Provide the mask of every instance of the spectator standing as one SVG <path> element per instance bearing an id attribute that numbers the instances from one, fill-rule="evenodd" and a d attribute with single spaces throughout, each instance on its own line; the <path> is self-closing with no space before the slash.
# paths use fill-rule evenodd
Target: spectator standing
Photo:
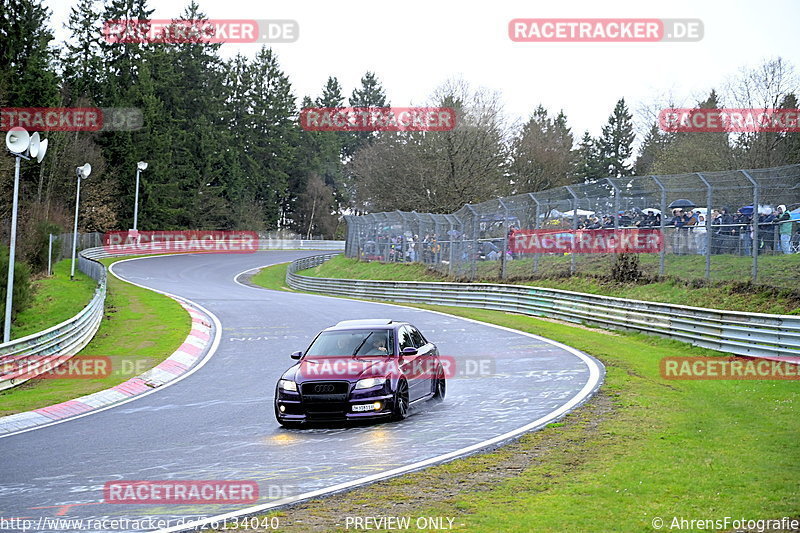
<path id="1" fill-rule="evenodd" d="M 791 222 L 791 215 L 787 210 L 785 205 L 779 205 L 777 209 L 778 215 L 775 219 L 775 223 L 779 225 L 778 229 L 780 240 L 780 245 L 781 251 L 785 254 L 792 254 L 791 245 L 793 222 Z"/>
<path id="2" fill-rule="evenodd" d="M 702 255 L 706 255 L 707 247 L 707 237 L 706 218 L 704 214 L 700 213 L 696 213 L 697 218 L 697 222 L 693 229 L 693 233 L 697 254 Z"/>

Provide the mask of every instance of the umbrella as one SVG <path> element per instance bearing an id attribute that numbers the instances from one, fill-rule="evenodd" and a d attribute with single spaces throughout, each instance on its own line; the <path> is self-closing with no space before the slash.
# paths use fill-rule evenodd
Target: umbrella
<path id="1" fill-rule="evenodd" d="M 594 215 L 594 211 L 585 210 L 579 209 L 577 209 L 573 211 L 569 211 L 562 213 L 563 216 L 568 217 L 573 217 L 575 214 L 579 217 L 585 217 Z"/>
<path id="2" fill-rule="evenodd" d="M 691 208 L 695 207 L 695 203 L 687 199 L 678 199 L 669 204 L 669 209 L 678 208 Z"/>
<path id="3" fill-rule="evenodd" d="M 661 212 L 659 209 L 651 208 L 646 208 L 644 211 L 644 213 L 652 215 L 661 214 Z"/>
<path id="4" fill-rule="evenodd" d="M 752 215 L 753 213 L 753 207 L 754 206 L 750 205 L 748 206 L 744 206 L 739 209 L 739 213 L 746 215 Z"/>

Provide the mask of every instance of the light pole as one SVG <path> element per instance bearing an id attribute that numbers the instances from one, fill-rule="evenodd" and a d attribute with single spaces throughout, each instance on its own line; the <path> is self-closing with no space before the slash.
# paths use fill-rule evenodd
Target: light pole
<path id="1" fill-rule="evenodd" d="M 91 174 L 91 164 L 87 163 L 84 166 L 76 168 L 77 180 L 77 186 L 75 210 L 73 238 L 72 259 L 70 280 L 74 280 L 77 242 L 78 217 L 79 211 L 80 186 L 82 179 L 86 179 Z"/>
<path id="2" fill-rule="evenodd" d="M 138 212 L 139 194 L 139 190 L 140 172 L 146 169 L 149 163 L 142 161 L 137 163 L 136 183 L 135 198 L 135 205 L 133 226 L 133 230 L 136 231 L 138 230 Z"/>
<path id="3" fill-rule="evenodd" d="M 43 159 L 47 149 L 48 140 L 40 141 L 38 132 L 31 135 L 24 129 L 20 127 L 15 127 L 10 129 L 6 136 L 6 147 L 16 159 L 12 209 L 10 244 L 9 251 L 9 261 L 3 335 L 3 343 L 11 341 L 10 329 L 13 299 L 16 236 L 18 204 L 19 178 L 21 159 L 29 160 L 35 158 L 40 164 Z"/>

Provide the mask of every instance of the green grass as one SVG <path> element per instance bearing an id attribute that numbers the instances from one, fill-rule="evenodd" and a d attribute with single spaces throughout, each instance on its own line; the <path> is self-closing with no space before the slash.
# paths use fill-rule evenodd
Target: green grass
<path id="1" fill-rule="evenodd" d="M 339 255 L 316 267 L 302 271 L 302 275 L 317 277 L 336 277 L 350 279 L 374 279 L 394 281 L 410 280 L 423 281 L 441 281 L 442 277 L 437 273 L 430 270 L 420 263 L 381 263 L 380 271 L 374 268 L 375 263 L 365 262 L 347 258 L 342 255 Z"/>
<path id="2" fill-rule="evenodd" d="M 510 280 L 505 282 L 595 294 L 698 307 L 705 307 L 738 311 L 783 314 L 800 314 L 800 294 L 794 291 L 742 285 L 735 283 L 723 283 L 706 286 L 674 279 L 644 284 L 621 284 L 594 277 L 573 276 L 565 277 L 542 278 L 534 280 Z M 316 277 L 387 280 L 444 281 L 448 279 L 420 264 L 411 264 L 364 262 L 339 255 L 317 267 L 301 271 L 302 275 Z M 274 275 L 262 270 L 259 276 Z M 498 280 L 483 279 L 482 281 L 498 283 Z M 510 261 L 509 265 L 522 263 L 522 261 Z M 797 267 L 800 272 L 800 262 Z M 800 254 L 795 255 L 800 259 Z"/>
<path id="3" fill-rule="evenodd" d="M 654 531 L 651 522 L 657 516 L 669 523 L 674 516 L 690 519 L 721 518 L 771 519 L 800 516 L 800 442 L 799 381 L 667 381 L 660 377 L 659 362 L 663 357 L 721 354 L 665 339 L 634 334 L 616 334 L 507 313 L 465 308 L 416 305 L 541 335 L 581 349 L 605 362 L 607 378 L 599 394 L 561 421 L 497 451 L 458 460 L 364 488 L 299 505 L 278 513 L 284 531 L 344 531 L 344 517 L 398 515 L 414 517 L 438 516 L 455 517 L 456 529 L 473 532 L 586 531 Z M 272 275 L 276 280 L 287 266 L 279 264 Z"/>
<path id="4" fill-rule="evenodd" d="M 293 290 L 286 286 L 285 279 L 288 263 L 283 263 L 262 269 L 250 278 L 250 283 L 274 290 L 283 290 L 289 291 Z"/>
<path id="5" fill-rule="evenodd" d="M 110 356 L 113 372 L 107 377 L 88 379 L 34 379 L 14 388 L 0 393 L 0 417 L 58 403 L 115 386 L 162 362 L 180 346 L 191 328 L 191 318 L 177 302 L 165 296 L 120 280 L 109 274 L 105 313 L 100 328 L 91 342 L 75 357 Z M 121 259 L 102 259 L 106 266 Z"/>
<path id="6" fill-rule="evenodd" d="M 758 283 L 771 287 L 795 289 L 800 286 L 800 253 L 789 255 L 759 255 L 759 268 Z M 711 259 L 710 282 L 751 282 L 752 257 L 727 255 L 714 255 Z M 665 276 L 686 281 L 703 280 L 705 275 L 705 257 L 697 255 L 677 255 L 667 254 L 665 258 Z M 581 274 L 596 275 L 608 275 L 615 257 L 607 254 L 584 254 L 576 256 L 576 272 Z M 539 258 L 539 275 L 564 275 L 570 272 L 571 255 L 546 255 Z M 533 273 L 533 258 L 507 261 L 506 272 L 509 277 L 530 277 Z M 656 277 L 659 272 L 659 254 L 638 254 L 642 271 L 650 277 Z M 500 261 L 480 261 L 477 266 L 477 273 L 479 278 L 499 278 Z"/>
<path id="7" fill-rule="evenodd" d="M 94 294 L 97 285 L 95 281 L 76 269 L 75 280 L 70 280 L 71 260 L 63 260 L 54 264 L 52 276 L 38 279 L 33 282 L 34 295 L 32 305 L 16 315 L 11 329 L 12 339 L 20 338 L 49 328 L 71 318 L 81 311 L 90 301 Z"/>

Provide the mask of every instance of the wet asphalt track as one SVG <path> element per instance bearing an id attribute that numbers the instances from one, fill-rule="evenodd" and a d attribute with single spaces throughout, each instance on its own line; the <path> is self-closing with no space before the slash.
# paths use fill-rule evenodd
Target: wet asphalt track
<path id="1" fill-rule="evenodd" d="M 212 312 L 222 323 L 220 347 L 202 368 L 182 381 L 150 395 L 90 416 L 0 439 L 0 517 L 58 518 L 198 518 L 235 510 L 237 506 L 209 505 L 115 505 L 103 503 L 102 487 L 109 480 L 254 480 L 259 483 L 260 504 L 355 480 L 471 446 L 519 428 L 559 408 L 596 380 L 586 362 L 569 351 L 527 336 L 426 311 L 319 296 L 269 291 L 235 284 L 234 275 L 254 267 L 286 261 L 315 253 L 283 251 L 241 255 L 189 255 L 141 259 L 118 264 L 115 273 L 130 281 L 190 299 Z M 359 427 L 333 427 L 298 430 L 283 430 L 274 420 L 272 403 L 275 381 L 292 363 L 290 352 L 305 348 L 317 331 L 341 320 L 366 317 L 384 317 L 413 322 L 446 354 L 462 361 L 479 358 L 491 360 L 492 375 L 448 380 L 447 400 L 441 404 L 423 403 L 406 421 Z"/>

